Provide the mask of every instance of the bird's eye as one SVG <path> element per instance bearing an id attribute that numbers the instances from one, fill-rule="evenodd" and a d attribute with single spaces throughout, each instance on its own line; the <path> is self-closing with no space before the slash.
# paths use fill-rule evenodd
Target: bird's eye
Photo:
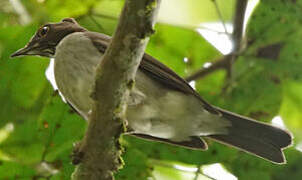
<path id="1" fill-rule="evenodd" d="M 41 28 L 39 32 L 39 36 L 41 37 L 45 36 L 48 32 L 49 31 L 49 27 L 47 26 L 45 26 Z"/>

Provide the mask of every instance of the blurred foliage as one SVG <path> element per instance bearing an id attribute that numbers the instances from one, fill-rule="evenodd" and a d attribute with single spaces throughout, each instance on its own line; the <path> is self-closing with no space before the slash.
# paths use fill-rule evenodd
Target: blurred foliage
<path id="1" fill-rule="evenodd" d="M 213 104 L 220 106 L 235 112 L 255 118 L 262 121 L 270 122 L 273 117 L 278 115 L 282 117 L 286 126 L 295 136 L 295 145 L 286 151 L 288 164 L 281 166 L 276 165 L 223 145 L 209 141 L 209 150 L 204 152 L 189 150 L 155 142 L 151 142 L 126 136 L 122 140 L 125 150 L 124 157 L 125 167 L 116 175 L 117 179 L 128 180 L 136 179 L 141 180 L 153 177 L 153 179 L 194 179 L 195 172 L 183 172 L 172 165 L 178 164 L 193 167 L 220 162 L 230 172 L 240 179 L 274 179 L 278 180 L 289 179 L 293 180 L 302 178 L 302 159 L 301 152 L 295 149 L 297 144 L 301 146 L 302 134 L 302 114 L 301 110 L 302 102 L 302 78 L 301 74 L 302 58 L 300 47 L 302 47 L 302 0 L 283 1 L 279 0 L 263 0 L 258 5 L 249 22 L 245 38 L 247 46 L 234 65 L 232 81 L 228 82 L 228 90 L 222 91 L 226 84 L 224 71 L 217 71 L 196 82 L 196 87 L 203 97 Z M 112 34 L 117 23 L 117 18 L 124 2 L 120 0 L 90 0 L 86 1 L 76 0 L 13 0 L 20 3 L 26 11 L 30 19 L 30 23 L 24 22 L 24 16 L 10 0 L 0 0 L 0 102 L 2 102 L 0 110 L 0 179 L 69 179 L 74 167 L 70 163 L 73 143 L 81 139 L 85 130 L 86 122 L 79 117 L 64 103 L 45 78 L 45 71 L 49 61 L 38 57 L 27 57 L 10 60 L 9 55 L 16 50 L 24 46 L 39 26 L 46 22 L 56 22 L 65 17 L 74 17 L 85 27 L 89 30 Z M 197 33 L 194 29 L 200 22 L 219 21 L 219 17 L 212 0 L 197 1 L 193 0 L 163 0 L 162 8 L 160 14 L 160 22 L 156 27 L 156 33 L 151 39 L 147 48 L 147 52 L 166 64 L 183 77 L 194 72 L 202 67 L 204 63 L 213 61 L 221 56 L 215 48 Z M 234 11 L 234 0 L 216 0 L 225 21 L 231 21 Z M 209 179 L 201 175 L 197 179 Z M 188 62 L 183 62 L 186 57 Z"/>

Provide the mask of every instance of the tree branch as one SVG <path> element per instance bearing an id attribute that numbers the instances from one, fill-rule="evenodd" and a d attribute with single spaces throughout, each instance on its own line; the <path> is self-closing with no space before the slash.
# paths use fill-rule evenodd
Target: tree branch
<path id="1" fill-rule="evenodd" d="M 233 52 L 238 53 L 238 52 L 242 46 L 243 29 L 244 25 L 244 21 L 246 9 L 248 1 L 249 0 L 237 0 L 236 7 L 235 15 L 234 18 L 233 22 L 234 26 L 234 29 L 232 34 L 232 38 L 234 42 L 234 47 Z"/>
<path id="2" fill-rule="evenodd" d="M 159 7 L 160 0 L 126 0 L 123 11 L 120 18 L 119 24 L 111 42 L 103 57 L 102 61 L 97 68 L 95 91 L 93 97 L 95 100 L 95 105 L 93 108 L 87 131 L 83 140 L 80 145 L 77 152 L 80 161 L 72 177 L 75 180 L 109 180 L 114 179 L 112 174 L 122 166 L 121 153 L 121 147 L 119 141 L 119 137 L 124 131 L 124 119 L 126 107 L 126 102 L 130 91 L 134 84 L 134 77 L 143 54 L 150 35 L 154 32 L 153 30 L 155 15 Z"/>
<path id="3" fill-rule="evenodd" d="M 230 58 L 229 62 L 226 67 L 227 73 L 227 78 L 230 79 L 231 79 L 232 75 L 232 68 L 234 63 L 237 58 L 240 51 L 243 45 L 242 46 L 243 31 L 245 14 L 248 1 L 249 0 L 237 0 L 235 14 L 233 22 L 233 25 L 234 29 L 232 34 L 233 46 L 232 54 L 233 54 L 232 58 Z"/>
<path id="4" fill-rule="evenodd" d="M 236 4 L 236 8 L 233 22 L 234 30 L 232 34 L 233 46 L 234 44 L 233 49 L 231 53 L 213 62 L 212 66 L 211 66 L 207 68 L 202 68 L 193 74 L 187 77 L 186 80 L 189 81 L 196 80 L 202 78 L 215 71 L 221 69 L 225 69 L 227 72 L 227 78 L 231 78 L 232 66 L 235 60 L 238 56 L 241 50 L 242 46 L 243 28 L 245 13 L 247 5 L 248 0 L 237 0 Z"/>
<path id="5" fill-rule="evenodd" d="M 193 74 L 185 78 L 186 81 L 190 82 L 190 81 L 198 79 L 207 75 L 215 71 L 220 69 L 224 69 L 226 67 L 232 56 L 233 55 L 227 55 L 213 62 L 210 67 L 204 68 L 204 67 Z"/>

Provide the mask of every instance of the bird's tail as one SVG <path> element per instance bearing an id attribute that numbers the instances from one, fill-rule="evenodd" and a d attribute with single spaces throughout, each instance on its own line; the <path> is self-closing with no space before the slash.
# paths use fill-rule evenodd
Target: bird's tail
<path id="1" fill-rule="evenodd" d="M 214 135 L 208 136 L 211 138 L 222 143 L 235 147 L 252 154 L 279 164 L 286 162 L 282 149 L 292 144 L 292 136 L 286 131 L 279 128 L 250 119 L 221 109 L 216 109 L 221 112 L 223 117 L 231 122 L 232 126 L 231 126 L 227 135 Z"/>

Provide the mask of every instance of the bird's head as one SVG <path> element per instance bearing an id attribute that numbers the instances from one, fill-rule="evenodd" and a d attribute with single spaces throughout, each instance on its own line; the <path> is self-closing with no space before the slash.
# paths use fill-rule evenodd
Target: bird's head
<path id="1" fill-rule="evenodd" d="M 36 55 L 46 57 L 50 57 L 54 56 L 56 48 L 56 47 L 61 40 L 68 35 L 74 32 L 82 32 L 86 31 L 86 29 L 82 27 L 72 18 L 66 18 L 61 21 L 62 22 L 50 24 L 46 24 L 40 27 L 25 47 L 20 49 L 11 55 L 11 57 L 14 57 L 28 55 Z"/>

